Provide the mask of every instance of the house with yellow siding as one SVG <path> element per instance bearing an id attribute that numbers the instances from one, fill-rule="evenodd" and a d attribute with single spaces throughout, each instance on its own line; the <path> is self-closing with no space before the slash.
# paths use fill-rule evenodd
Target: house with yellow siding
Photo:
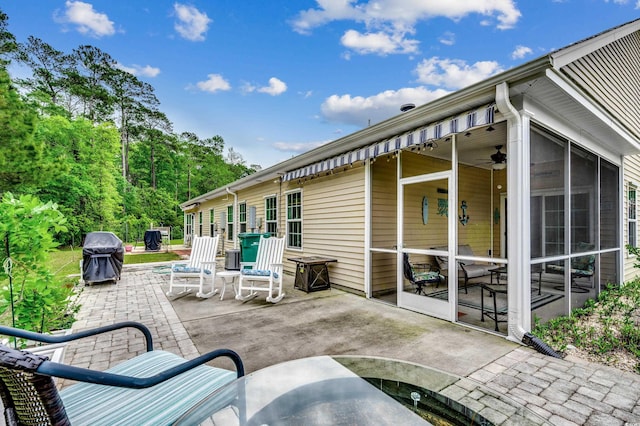
<path id="1" fill-rule="evenodd" d="M 566 313 L 596 297 L 609 283 L 618 284 L 635 277 L 634 261 L 624 246 L 637 243 L 636 193 L 640 185 L 640 19 L 593 36 L 418 107 L 404 106 L 398 115 L 183 203 L 186 237 L 222 233 L 225 249 L 238 248 L 238 234 L 246 232 L 268 233 L 286 238 L 285 257 L 328 256 L 338 261 L 329 265 L 332 285 L 372 299 L 520 340 L 536 321 L 545 321 Z M 296 264 L 285 260 L 285 272 L 292 275 Z"/>

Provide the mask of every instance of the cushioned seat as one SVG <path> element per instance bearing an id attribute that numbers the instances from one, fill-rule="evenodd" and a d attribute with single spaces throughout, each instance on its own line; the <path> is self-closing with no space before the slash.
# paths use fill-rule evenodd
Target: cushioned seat
<path id="1" fill-rule="evenodd" d="M 440 283 L 445 281 L 445 277 L 436 270 L 431 270 L 431 266 L 428 265 L 429 271 L 416 271 L 416 268 L 410 262 L 408 253 L 403 253 L 403 268 L 404 276 L 411 284 L 415 286 L 415 293 L 426 295 L 424 291 L 424 286 L 431 284 L 435 284 L 436 288 Z"/>
<path id="2" fill-rule="evenodd" d="M 219 387 L 235 379 L 236 372 L 202 365 L 155 386 L 143 389 L 134 389 L 113 387 L 88 383 L 79 383 L 61 390 L 60 395 L 71 424 L 112 425 L 151 425 L 170 424 L 190 408 Z M 137 356 L 118 365 L 106 372 L 136 377 L 149 377 L 157 372 L 183 363 L 184 359 L 172 353 L 156 350 Z M 93 401 L 100 402 L 99 404 L 90 403 Z"/>
<path id="3" fill-rule="evenodd" d="M 129 359 L 106 371 L 96 370 L 63 364 L 49 360 L 46 356 L 34 352 L 22 351 L 0 344 L 0 393 L 7 425 L 155 425 L 169 425 L 220 387 L 244 375 L 244 366 L 238 354 L 228 349 L 217 349 L 190 360 L 186 360 L 170 352 L 153 350 L 151 331 L 142 324 L 134 322 L 124 322 L 69 334 L 52 336 L 0 325 L 0 335 L 57 345 L 122 329 L 134 328 L 143 334 L 147 352 Z M 236 367 L 236 372 L 204 364 L 219 357 L 229 358 Z M 78 382 L 59 392 L 54 381 L 54 377 Z"/>
<path id="4" fill-rule="evenodd" d="M 461 273 L 464 278 L 464 282 L 465 294 L 467 291 L 468 279 L 491 275 L 490 269 L 495 267 L 495 265 L 481 264 L 466 260 L 464 261 L 458 262 L 459 268 L 458 266 L 459 277 Z M 435 257 L 441 272 L 444 275 L 448 275 L 448 257 L 440 256 Z M 458 245 L 458 256 L 473 257 L 474 255 L 470 245 Z M 449 247 L 443 246 L 438 247 L 432 247 L 433 250 L 447 251 Z"/>
<path id="5" fill-rule="evenodd" d="M 585 255 L 583 256 L 575 257 L 571 259 L 571 267 L 570 271 L 571 277 L 571 285 L 572 291 L 584 293 L 589 291 L 589 289 L 579 285 L 575 282 L 576 278 L 590 278 L 594 275 L 596 255 Z M 554 264 L 547 264 L 545 269 L 547 273 L 560 274 L 564 274 L 566 268 L 562 265 Z M 589 251 L 594 249 L 594 245 L 582 242 L 579 242 L 576 247 L 576 251 L 581 252 Z M 557 289 L 563 290 L 563 286 L 556 286 Z"/>

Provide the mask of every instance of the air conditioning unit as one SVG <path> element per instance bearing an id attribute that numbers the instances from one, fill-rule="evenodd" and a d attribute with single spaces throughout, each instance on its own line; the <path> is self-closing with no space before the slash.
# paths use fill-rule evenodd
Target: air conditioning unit
<path id="1" fill-rule="evenodd" d="M 240 271 L 240 249 L 232 249 L 230 250 L 226 250 L 225 255 L 225 270 L 233 270 Z"/>

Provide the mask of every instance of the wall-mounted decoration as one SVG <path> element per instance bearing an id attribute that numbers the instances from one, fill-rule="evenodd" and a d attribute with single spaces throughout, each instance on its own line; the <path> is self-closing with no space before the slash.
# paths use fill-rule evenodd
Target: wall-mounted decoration
<path id="1" fill-rule="evenodd" d="M 425 195 L 422 200 L 422 220 L 424 225 L 426 225 L 428 222 L 428 199 Z"/>
<path id="2" fill-rule="evenodd" d="M 494 224 L 499 224 L 500 218 L 500 213 L 499 208 L 496 207 L 494 210 Z"/>
<path id="3" fill-rule="evenodd" d="M 459 215 L 459 219 L 460 223 L 464 226 L 469 222 L 470 217 L 466 212 L 468 207 L 466 201 L 462 199 L 461 203 L 461 207 L 462 215 Z"/>
<path id="4" fill-rule="evenodd" d="M 448 217 L 448 200 L 446 199 L 440 199 L 439 197 L 438 202 L 438 209 L 437 213 L 439 216 L 443 216 Z"/>

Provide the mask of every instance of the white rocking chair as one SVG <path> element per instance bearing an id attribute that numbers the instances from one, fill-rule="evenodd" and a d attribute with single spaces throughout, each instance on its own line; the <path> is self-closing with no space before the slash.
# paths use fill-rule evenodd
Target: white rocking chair
<path id="1" fill-rule="evenodd" d="M 219 236 L 211 237 L 193 237 L 192 250 L 188 262 L 173 262 L 171 266 L 171 272 L 169 290 L 167 296 L 180 296 L 190 293 L 193 287 L 198 289 L 196 296 L 202 298 L 208 298 L 216 294 L 219 290 L 215 289 L 216 262 L 216 258 Z M 205 279 L 210 280 L 212 290 L 206 293 L 204 289 Z M 198 278 L 199 283 L 189 283 L 186 279 Z M 183 290 L 178 293 L 173 292 L 176 287 Z M 175 282 L 175 278 L 184 278 L 178 282 Z"/>
<path id="2" fill-rule="evenodd" d="M 245 301 L 253 298 L 257 296 L 257 292 L 261 291 L 268 292 L 266 299 L 269 302 L 276 303 L 280 301 L 285 295 L 282 290 L 283 274 L 283 265 L 282 261 L 284 253 L 284 238 L 265 238 L 261 235 L 257 253 L 256 262 L 241 262 L 240 266 L 241 270 L 239 281 L 238 292 L 235 299 Z M 243 295 L 244 290 L 249 291 L 248 295 Z M 274 295 L 274 291 L 277 284 L 277 295 Z M 246 267 L 251 265 L 251 269 Z"/>

